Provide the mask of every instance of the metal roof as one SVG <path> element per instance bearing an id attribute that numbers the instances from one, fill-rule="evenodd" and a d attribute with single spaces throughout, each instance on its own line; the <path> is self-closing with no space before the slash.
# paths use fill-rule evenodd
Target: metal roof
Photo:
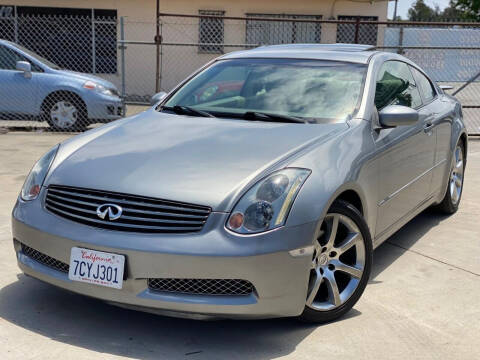
<path id="1" fill-rule="evenodd" d="M 267 48 L 274 49 L 286 49 L 309 50 L 335 51 L 344 51 L 348 52 L 365 51 L 374 50 L 376 46 L 361 44 L 335 43 L 331 44 L 285 44 L 262 46 L 255 49 Z"/>
<path id="2" fill-rule="evenodd" d="M 374 46 L 357 44 L 344 44 L 339 43 L 335 44 L 289 44 L 262 46 L 251 50 L 233 52 L 221 57 L 225 59 L 232 58 L 284 58 L 307 59 L 345 61 L 359 63 L 367 63 L 375 48 Z"/>

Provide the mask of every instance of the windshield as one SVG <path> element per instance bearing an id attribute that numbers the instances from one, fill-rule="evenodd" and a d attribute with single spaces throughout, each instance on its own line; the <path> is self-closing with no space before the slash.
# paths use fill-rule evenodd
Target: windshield
<path id="1" fill-rule="evenodd" d="M 189 107 L 195 110 L 201 110 L 217 116 L 226 116 L 241 117 L 245 114 L 253 112 L 275 114 L 312 120 L 319 122 L 328 120 L 344 121 L 354 114 L 361 96 L 367 65 L 342 62 L 314 60 L 278 59 L 251 59 L 220 60 L 198 74 L 179 89 L 162 107 L 169 109 L 180 106 Z"/>
<path id="2" fill-rule="evenodd" d="M 56 70 L 60 70 L 61 69 L 59 66 L 52 62 L 48 60 L 29 50 L 22 46 L 17 44 L 13 44 L 14 46 L 25 53 L 31 57 L 47 66 Z"/>

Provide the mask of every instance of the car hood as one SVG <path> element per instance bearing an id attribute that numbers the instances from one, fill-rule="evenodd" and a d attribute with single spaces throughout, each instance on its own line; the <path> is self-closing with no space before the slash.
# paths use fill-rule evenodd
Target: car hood
<path id="1" fill-rule="evenodd" d="M 109 89 L 117 89 L 117 87 L 112 83 L 106 80 L 96 76 L 84 73 L 77 72 L 68 70 L 55 70 L 56 72 L 69 77 L 73 77 L 78 79 L 81 80 L 88 81 L 92 81 L 97 83 Z"/>
<path id="2" fill-rule="evenodd" d="M 286 124 L 212 118 L 200 118 L 166 114 L 150 110 L 129 119 L 124 119 L 78 136 L 62 144 L 46 183 L 120 192 L 209 206 L 215 211 L 229 211 L 239 193 L 263 176 L 276 169 L 287 165 L 289 161 L 313 146 L 348 128 L 348 124 Z"/>

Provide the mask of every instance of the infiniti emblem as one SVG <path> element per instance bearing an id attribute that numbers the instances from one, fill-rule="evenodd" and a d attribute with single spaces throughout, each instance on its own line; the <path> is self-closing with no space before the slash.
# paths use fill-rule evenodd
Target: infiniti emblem
<path id="1" fill-rule="evenodd" d="M 115 204 L 110 204 L 106 203 L 108 204 L 103 204 L 97 207 L 96 213 L 99 218 L 112 221 L 119 219 L 121 216 L 123 211 L 122 207 L 119 206 Z"/>

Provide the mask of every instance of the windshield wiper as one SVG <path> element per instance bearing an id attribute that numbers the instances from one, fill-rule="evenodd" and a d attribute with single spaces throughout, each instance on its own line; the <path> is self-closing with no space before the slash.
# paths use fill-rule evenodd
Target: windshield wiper
<path id="1" fill-rule="evenodd" d="M 192 115 L 204 117 L 215 117 L 215 116 L 205 111 L 200 110 L 193 108 L 189 106 L 177 105 L 176 105 L 172 107 L 163 107 L 162 110 L 167 110 L 175 112 L 176 114 L 183 115 Z"/>
<path id="2" fill-rule="evenodd" d="M 308 123 L 308 121 L 302 118 L 285 115 L 253 111 L 249 111 L 244 113 L 243 118 L 247 120 L 254 120 L 271 121 L 275 122 L 296 123 Z"/>

